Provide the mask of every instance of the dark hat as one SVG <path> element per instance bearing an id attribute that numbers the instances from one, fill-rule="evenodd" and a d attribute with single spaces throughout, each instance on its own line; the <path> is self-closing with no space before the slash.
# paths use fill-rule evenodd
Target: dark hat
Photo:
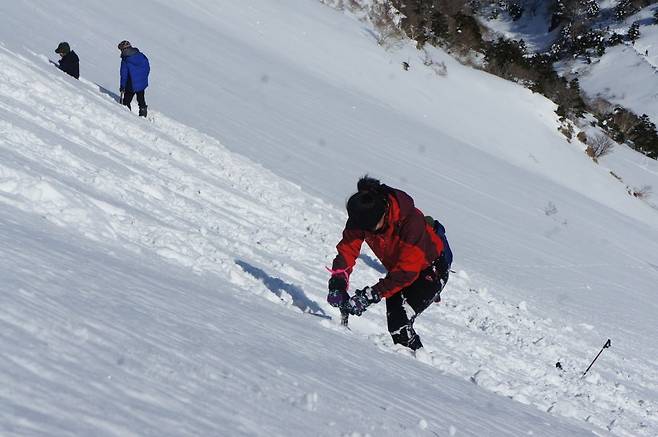
<path id="1" fill-rule="evenodd" d="M 347 203 L 348 220 L 346 226 L 348 228 L 369 231 L 373 230 L 386 211 L 387 205 L 386 195 L 382 193 L 373 191 L 359 191 L 350 197 Z"/>
<path id="2" fill-rule="evenodd" d="M 55 53 L 62 54 L 67 54 L 71 51 L 70 48 L 69 44 L 66 42 L 60 42 L 58 46 L 55 51 Z"/>
<path id="3" fill-rule="evenodd" d="M 121 50 L 132 47 L 130 42 L 126 40 L 122 40 L 118 45 L 118 49 Z"/>

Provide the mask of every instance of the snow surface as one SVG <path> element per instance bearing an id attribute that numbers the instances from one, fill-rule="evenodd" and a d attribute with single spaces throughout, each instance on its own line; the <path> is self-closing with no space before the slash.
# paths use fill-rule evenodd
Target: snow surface
<path id="1" fill-rule="evenodd" d="M 251 162 L 228 152 L 217 142 L 158 114 L 153 124 L 135 118 L 88 84 L 81 84 L 1 48 L 2 163 L 0 167 L 2 242 L 2 374 L 0 397 L 0 427 L 3 435 L 75 434 L 128 435 L 291 435 L 330 435 L 371 432 L 377 435 L 429 435 L 454 429 L 466 435 L 548 433 L 557 428 L 567 434 L 588 434 L 573 421 L 551 418 L 533 408 L 524 407 L 422 363 L 378 349 L 360 336 L 348 335 L 334 323 L 323 301 L 323 279 L 314 269 L 323 262 L 326 250 L 318 252 L 339 229 L 337 212 Z"/>
<path id="2" fill-rule="evenodd" d="M 583 434 L 652 435 L 658 434 L 658 379 L 655 284 L 658 277 L 658 215 L 653 208 L 627 194 L 624 186 L 559 134 L 553 104 L 521 87 L 459 65 L 440 50 L 428 54 L 448 67 L 446 77 L 421 64 L 424 55 L 405 42 L 388 52 L 377 45 L 368 27 L 317 2 L 222 1 L 136 2 L 13 2 L 0 5 L 5 26 L 0 29 L 0 211 L 2 248 L 0 430 L 2 434 L 209 435 L 579 435 Z M 343 203 L 365 171 L 413 194 L 420 208 L 445 222 L 456 257 L 455 270 L 443 302 L 422 315 L 417 324 L 427 350 L 415 358 L 392 346 L 385 328 L 383 304 L 375 307 L 344 331 L 336 325 L 336 312 L 325 304 L 326 273 L 344 220 Z M 146 92 L 152 115 L 149 123 L 113 103 L 118 65 L 116 43 L 125 37 L 144 50 L 153 62 L 152 87 Z M 44 59 L 60 40 L 69 40 L 82 60 L 80 83 L 54 70 Z M 382 268 L 366 253 L 353 278 L 355 288 L 374 282 Z M 579 377 L 608 337 L 613 341 L 586 378 Z M 399 67 L 403 59 L 413 66 L 407 73 Z"/>

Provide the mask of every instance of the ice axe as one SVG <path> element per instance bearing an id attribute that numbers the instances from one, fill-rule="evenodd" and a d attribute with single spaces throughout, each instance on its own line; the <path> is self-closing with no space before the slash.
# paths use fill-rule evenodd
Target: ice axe
<path id="1" fill-rule="evenodd" d="M 329 271 L 332 275 L 332 277 L 336 275 L 344 275 L 345 281 L 345 292 L 349 287 L 349 274 L 347 273 L 348 269 L 332 269 L 328 267 L 325 267 L 327 271 Z M 348 327 L 349 314 L 349 307 L 346 307 L 343 305 L 340 306 L 341 318 L 341 326 Z"/>
<path id="2" fill-rule="evenodd" d="M 349 313 L 347 310 L 341 308 L 341 326 L 346 327 L 348 327 Z"/>
<path id="3" fill-rule="evenodd" d="M 585 371 L 582 376 L 583 377 L 585 376 L 587 372 L 588 372 L 595 362 L 599 357 L 602 354 L 603 350 L 611 347 L 611 341 L 612 340 L 608 339 L 599 352 L 589 366 Z"/>

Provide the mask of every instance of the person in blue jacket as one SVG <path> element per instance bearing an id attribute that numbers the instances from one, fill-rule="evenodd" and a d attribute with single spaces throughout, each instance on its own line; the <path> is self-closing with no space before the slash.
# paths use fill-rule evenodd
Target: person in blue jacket
<path id="1" fill-rule="evenodd" d="M 118 44 L 118 48 L 121 52 L 120 83 L 121 103 L 131 109 L 131 101 L 136 94 L 139 107 L 139 116 L 147 117 L 147 106 L 144 93 L 148 85 L 148 78 L 150 71 L 150 66 L 148 58 L 136 48 L 133 47 L 129 41 L 124 40 Z"/>

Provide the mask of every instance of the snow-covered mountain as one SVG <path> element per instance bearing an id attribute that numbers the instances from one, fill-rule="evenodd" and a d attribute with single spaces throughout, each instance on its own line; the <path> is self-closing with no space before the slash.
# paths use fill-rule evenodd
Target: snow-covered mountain
<path id="1" fill-rule="evenodd" d="M 531 52 L 545 52 L 550 50 L 552 44 L 556 43 L 564 30 L 568 34 L 579 33 L 575 38 L 589 39 L 601 42 L 604 53 L 599 56 L 594 48 L 588 50 L 588 56 L 566 56 L 557 66 L 559 72 L 569 78 L 578 78 L 584 94 L 591 100 L 600 97 L 631 110 L 638 115 L 647 114 L 654 123 L 658 123 L 658 96 L 654 90 L 658 84 L 658 20 L 655 16 L 658 12 L 658 5 L 655 1 L 599 0 L 570 1 L 571 7 L 579 3 L 582 17 L 572 17 L 576 22 L 558 24 L 551 30 L 551 20 L 559 2 L 526 0 L 518 2 L 524 12 L 516 21 L 507 13 L 498 14 L 494 20 L 486 14 L 480 17 L 481 23 L 495 34 L 517 40 L 523 40 Z M 639 36 L 633 41 L 628 39 L 629 30 L 633 24 L 637 24 Z M 631 13 L 623 19 L 615 14 L 623 3 Z M 596 12 L 587 16 L 587 5 L 596 4 Z M 619 44 L 610 45 L 611 36 L 615 34 L 619 36 Z"/>
<path id="2" fill-rule="evenodd" d="M 647 114 L 654 123 L 658 122 L 658 94 L 655 90 L 658 85 L 658 21 L 653 16 L 658 10 L 658 4 L 643 9 L 620 23 L 615 23 L 611 26 L 611 30 L 621 34 L 627 33 L 630 26 L 634 23 L 639 23 L 640 37 L 634 42 L 612 47 L 606 51 L 605 55 L 591 65 L 584 65 L 580 63 L 569 65 L 571 74 L 577 73 L 584 91 L 589 95 L 603 97 L 610 101 L 628 108 L 638 114 Z"/>
<path id="3" fill-rule="evenodd" d="M 655 435 L 658 431 L 658 345 L 654 339 L 658 269 L 658 213 L 646 203 L 627 194 L 624 186 L 560 134 L 553 103 L 519 86 L 460 65 L 440 50 L 421 52 L 405 42 L 385 51 L 365 24 L 315 1 L 121 1 L 94 2 L 16 2 L 0 4 L 0 114 L 1 325 L 0 428 L 2 435 L 382 435 L 577 435 L 584 434 Z M 344 222 L 343 202 L 366 171 L 412 194 L 422 210 L 443 220 L 457 259 L 444 302 L 428 310 L 416 323 L 428 351 L 416 358 L 392 346 L 385 327 L 383 304 L 352 320 L 350 332 L 338 327 L 336 311 L 325 303 L 326 273 Z M 129 39 L 150 57 L 153 71 L 147 97 L 152 115 L 147 122 L 115 104 L 112 94 L 118 86 L 118 41 Z M 46 58 L 62 39 L 68 41 L 81 58 L 81 82 L 50 67 Z M 353 276 L 354 288 L 369 284 L 380 276 L 381 267 L 366 253 Z M 612 160 L 643 169 L 648 179 L 658 174 L 655 166 L 629 152 Z M 580 376 L 608 337 L 613 341 L 586 378 Z M 428 58 L 447 67 L 445 76 L 423 64 Z"/>

